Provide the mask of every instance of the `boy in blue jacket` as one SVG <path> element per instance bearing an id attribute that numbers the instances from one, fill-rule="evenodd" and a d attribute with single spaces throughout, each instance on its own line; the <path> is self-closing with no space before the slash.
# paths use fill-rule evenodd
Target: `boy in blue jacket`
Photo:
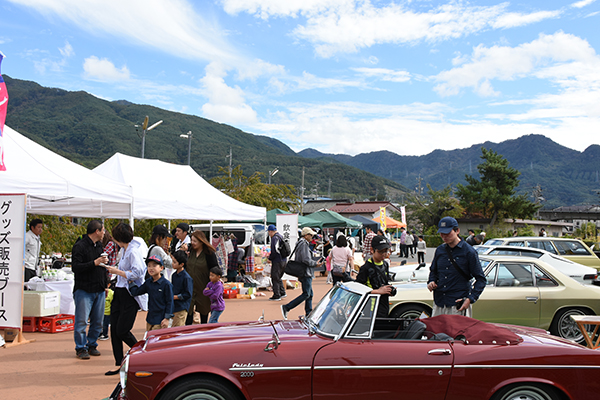
<path id="1" fill-rule="evenodd" d="M 146 330 L 149 331 L 169 327 L 170 320 L 173 316 L 173 295 L 172 286 L 170 282 L 162 276 L 163 264 L 159 256 L 154 255 L 146 259 L 147 269 L 150 276 L 139 288 L 134 282 L 129 283 L 129 291 L 133 296 L 137 296 L 148 293 L 148 308 Z"/>

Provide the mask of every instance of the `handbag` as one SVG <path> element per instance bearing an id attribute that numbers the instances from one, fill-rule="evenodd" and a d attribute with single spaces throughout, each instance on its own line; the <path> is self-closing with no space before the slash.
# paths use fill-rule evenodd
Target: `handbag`
<path id="1" fill-rule="evenodd" d="M 297 261 L 293 260 L 289 260 L 284 268 L 284 272 L 289 275 L 294 276 L 298 278 L 303 278 L 307 276 L 307 268 L 308 268 L 307 264 Z"/>
<path id="2" fill-rule="evenodd" d="M 294 260 L 291 260 L 292 255 L 295 253 L 297 248 L 299 244 L 298 240 L 294 249 L 290 255 L 286 264 L 283 270 L 284 273 L 299 278 L 303 278 L 308 276 L 307 272 L 308 268 L 308 265 L 302 262 Z"/>

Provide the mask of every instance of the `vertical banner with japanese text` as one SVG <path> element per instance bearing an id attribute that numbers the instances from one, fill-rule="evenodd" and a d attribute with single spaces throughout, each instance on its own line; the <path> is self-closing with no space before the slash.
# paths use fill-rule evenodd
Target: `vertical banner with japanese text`
<path id="1" fill-rule="evenodd" d="M 24 245 L 26 218 L 26 194 L 0 194 L 0 327 L 22 328 L 22 310 L 24 267 L 23 261 L 24 257 Z"/>
<path id="2" fill-rule="evenodd" d="M 292 250 L 293 250 L 295 246 L 298 239 L 298 214 L 276 214 L 276 221 L 277 231 L 283 236 L 284 240 L 288 241 Z"/>
<path id="3" fill-rule="evenodd" d="M 5 83 L 0 71 L 0 171 L 6 171 L 6 167 L 4 161 L 3 133 L 6 115 L 7 112 L 8 96 Z M 0 53 L 0 68 L 1 70 L 1 64 L 5 54 Z"/>
<path id="4" fill-rule="evenodd" d="M 401 206 L 400 208 L 401 212 L 401 222 L 405 224 L 406 227 L 406 208 L 405 206 Z"/>
<path id="5" fill-rule="evenodd" d="M 387 228 L 387 223 L 386 208 L 384 207 L 380 207 L 380 225 L 381 229 L 385 232 Z"/>

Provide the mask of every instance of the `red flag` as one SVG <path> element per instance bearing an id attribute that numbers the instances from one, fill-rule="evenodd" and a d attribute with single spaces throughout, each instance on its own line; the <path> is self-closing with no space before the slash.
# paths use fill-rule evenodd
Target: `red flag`
<path id="1" fill-rule="evenodd" d="M 8 95 L 5 83 L 0 71 L 0 171 L 6 171 L 6 167 L 4 161 L 3 133 L 6 116 L 7 110 L 8 99 Z M 0 51 L 0 69 L 1 67 L 1 62 L 5 56 Z"/>

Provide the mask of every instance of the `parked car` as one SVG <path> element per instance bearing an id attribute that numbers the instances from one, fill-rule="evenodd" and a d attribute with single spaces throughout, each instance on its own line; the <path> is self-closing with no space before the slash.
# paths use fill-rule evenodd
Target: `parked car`
<path id="1" fill-rule="evenodd" d="M 583 265 L 541 249 L 536 248 L 509 246 L 478 245 L 474 247 L 479 254 L 496 255 L 511 255 L 536 258 L 548 263 L 566 275 L 576 280 L 581 283 L 588 284 L 592 284 L 597 283 L 597 276 L 598 272 L 595 268 Z"/>
<path id="2" fill-rule="evenodd" d="M 554 335 L 567 339 L 582 343 L 583 337 L 570 315 L 596 315 L 600 310 L 600 287 L 589 285 L 583 285 L 562 273 L 546 262 L 529 257 L 499 256 L 481 255 L 480 259 L 487 279 L 487 285 L 478 301 L 473 306 L 473 318 L 488 322 L 523 325 L 548 330 Z M 418 318 L 423 312 L 431 316 L 433 296 L 424 283 L 396 284 L 397 294 L 390 299 L 390 317 Z"/>
<path id="3" fill-rule="evenodd" d="M 218 400 L 268 399 L 362 399 L 395 400 L 401 398 L 436 400 L 450 399 L 479 400 L 492 398 L 498 400 L 533 399 L 553 400 L 589 398 L 600 391 L 600 381 L 596 378 L 600 367 L 600 353 L 548 335 L 540 329 L 494 325 L 459 316 L 446 316 L 415 322 L 399 319 L 375 319 L 376 311 L 380 297 L 367 286 L 352 282 L 334 286 L 323 298 L 308 317 L 294 321 L 266 321 L 195 325 L 147 332 L 146 337 L 131 348 L 121 366 L 120 381 L 110 398 L 125 400 L 182 400 L 201 399 Z"/>
<path id="4" fill-rule="evenodd" d="M 511 237 L 509 238 L 499 238 L 491 239 L 485 242 L 485 246 L 493 246 L 502 245 L 522 247 L 528 247 L 542 249 L 554 254 L 559 255 L 577 263 L 600 269 L 600 258 L 584 243 L 580 239 L 566 238 L 542 237 Z"/>
<path id="5" fill-rule="evenodd" d="M 562 257 L 553 254 L 544 250 L 533 248 L 509 246 L 499 246 L 477 245 L 473 248 L 481 255 L 506 255 L 536 258 L 548 263 L 566 275 L 584 284 L 598 284 L 597 278 L 598 272 L 595 268 L 582 265 Z M 430 271 L 430 264 L 422 263 L 418 265 L 413 264 L 390 267 L 390 273 L 393 274 L 395 282 L 427 282 Z"/>

